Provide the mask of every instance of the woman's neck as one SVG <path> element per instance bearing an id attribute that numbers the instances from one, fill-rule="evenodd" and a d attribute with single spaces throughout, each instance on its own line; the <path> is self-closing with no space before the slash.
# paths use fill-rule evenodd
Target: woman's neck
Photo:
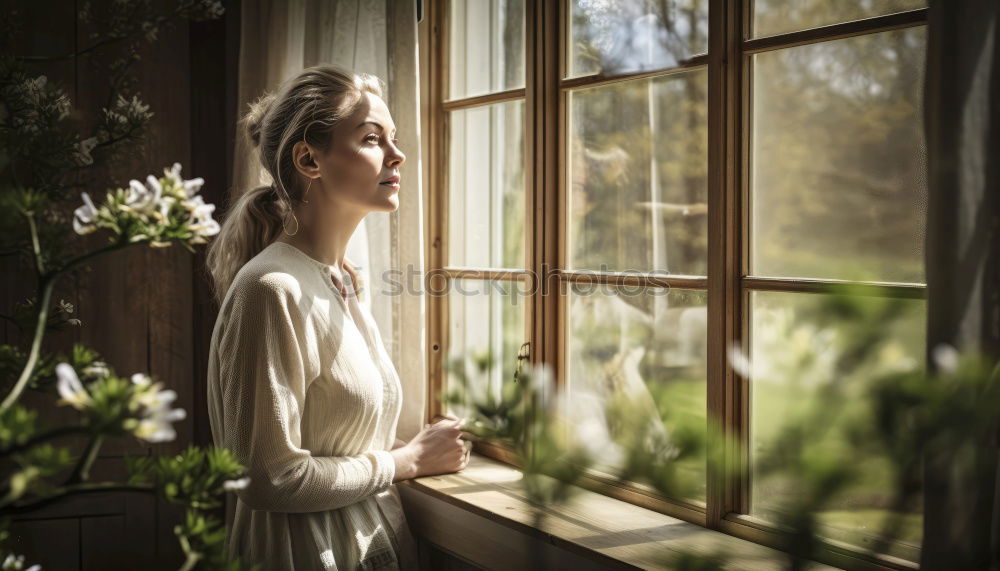
<path id="1" fill-rule="evenodd" d="M 343 269 L 346 250 L 351 237 L 364 217 L 365 212 L 348 212 L 344 209 L 337 209 L 328 219 L 319 224 L 310 211 L 296 214 L 300 222 L 298 232 L 292 237 L 282 231 L 276 240 L 290 244 L 298 248 L 311 257 L 324 263 Z"/>

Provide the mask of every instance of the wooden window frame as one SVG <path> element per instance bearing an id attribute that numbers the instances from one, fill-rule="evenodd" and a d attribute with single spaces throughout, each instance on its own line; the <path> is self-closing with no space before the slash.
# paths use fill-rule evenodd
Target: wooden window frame
<path id="1" fill-rule="evenodd" d="M 751 57 L 763 52 L 927 24 L 926 8 L 758 38 L 749 37 L 753 0 L 709 0 L 709 53 L 695 56 L 673 67 L 648 72 L 566 78 L 563 44 L 567 34 L 569 0 L 525 0 L 525 87 L 453 100 L 448 99 L 448 0 L 437 0 L 426 5 L 430 21 L 428 126 L 423 131 L 428 140 L 427 253 L 429 292 L 445 292 L 448 281 L 456 278 L 528 282 L 533 292 L 525 316 L 526 338 L 530 345 L 529 362 L 550 364 L 558 383 L 564 382 L 566 347 L 566 309 L 562 286 L 571 281 L 619 285 L 645 285 L 706 291 L 708 296 L 707 419 L 735 437 L 736 447 L 710 440 L 709 447 L 723 447 L 727 465 L 737 468 L 729 480 L 709 466 L 705 503 L 666 498 L 645 485 L 622 483 L 595 472 L 585 477 L 581 486 L 668 515 L 764 545 L 780 548 L 782 540 L 773 526 L 749 517 L 749 385 L 728 363 L 726 349 L 734 344 L 747 350 L 749 296 L 753 291 L 817 292 L 829 284 L 842 284 L 864 295 L 926 299 L 926 287 L 920 284 L 843 282 L 829 279 L 770 278 L 750 275 L 749 250 L 750 151 L 752 96 Z M 568 91 L 697 69 L 708 69 L 708 276 L 641 275 L 566 269 L 566 221 L 561 210 L 567 203 L 565 172 Z M 448 266 L 448 119 L 450 111 L 516 100 L 524 100 L 525 186 L 525 270 Z M 443 392 L 449 316 L 448 297 L 439 295 L 428 296 L 428 398 L 430 419 L 443 413 L 438 396 Z M 917 563 L 887 556 L 871 556 L 848 545 L 824 541 L 819 560 L 848 568 L 917 569 Z M 508 448 L 477 442 L 476 452 L 510 464 L 517 464 Z"/>

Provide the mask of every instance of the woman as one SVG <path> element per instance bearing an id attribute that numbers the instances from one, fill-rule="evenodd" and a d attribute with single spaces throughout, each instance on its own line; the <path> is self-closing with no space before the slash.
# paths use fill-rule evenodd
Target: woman
<path id="1" fill-rule="evenodd" d="M 355 271 L 344 255 L 349 239 L 367 212 L 398 209 L 399 169 L 406 157 L 396 144 L 395 129 L 377 78 L 331 66 L 310 67 L 252 105 L 243 123 L 274 183 L 245 192 L 233 205 L 208 253 L 207 263 L 221 307 L 211 340 L 208 382 L 209 413 L 214 442 L 231 450 L 248 469 L 249 484 L 238 490 L 234 517 L 228 530 L 229 553 L 274 570 L 405 568 L 413 563 L 414 548 L 393 482 L 418 476 L 455 472 L 464 468 L 469 456 L 460 438 L 460 421 L 450 418 L 426 427 L 407 444 L 395 438 L 401 391 L 399 378 L 369 311 L 358 302 Z"/>

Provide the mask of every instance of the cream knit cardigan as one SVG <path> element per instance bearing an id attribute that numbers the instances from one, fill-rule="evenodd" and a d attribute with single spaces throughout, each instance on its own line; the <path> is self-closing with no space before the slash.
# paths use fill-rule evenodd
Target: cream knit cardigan
<path id="1" fill-rule="evenodd" d="M 348 275 L 344 276 L 350 294 L 345 300 L 330 276 L 340 272 L 289 244 L 275 241 L 241 268 L 224 298 L 212 335 L 208 371 L 208 407 L 213 438 L 217 446 L 228 447 L 249 471 L 250 485 L 236 492 L 235 516 L 227 531 L 228 552 L 270 570 L 357 569 L 406 568 L 417 563 L 414 543 L 405 522 L 393 478 L 396 469 L 391 454 L 401 403 L 401 383 L 369 311 L 353 294 Z"/>

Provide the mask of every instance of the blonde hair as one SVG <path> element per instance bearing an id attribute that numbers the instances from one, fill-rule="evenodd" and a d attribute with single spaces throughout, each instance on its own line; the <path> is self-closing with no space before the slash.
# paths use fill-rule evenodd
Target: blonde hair
<path id="1" fill-rule="evenodd" d="M 295 142 L 302 141 L 323 152 L 330 147 L 333 129 L 346 117 L 353 113 L 366 92 L 382 97 L 383 85 L 380 79 L 370 74 L 356 73 L 337 65 L 323 65 L 307 68 L 281 85 L 276 92 L 266 93 L 252 103 L 240 122 L 246 136 L 259 153 L 260 163 L 274 181 L 270 184 L 250 189 L 242 193 L 229 208 L 222 222 L 220 232 L 207 248 L 206 263 L 212 282 L 214 299 L 221 304 L 235 276 L 241 267 L 276 239 L 287 218 L 293 215 L 293 203 L 301 202 L 303 189 L 295 175 L 292 152 Z"/>

